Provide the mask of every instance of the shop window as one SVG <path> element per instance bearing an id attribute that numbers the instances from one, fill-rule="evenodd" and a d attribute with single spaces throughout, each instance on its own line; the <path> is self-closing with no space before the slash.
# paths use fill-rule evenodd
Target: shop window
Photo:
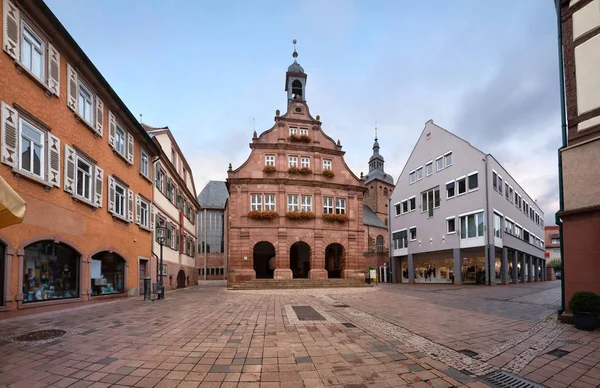
<path id="1" fill-rule="evenodd" d="M 66 245 L 49 241 L 43 241 L 26 246 L 23 261 L 23 303 L 37 302 L 48 300 L 66 299 L 79 297 L 79 265 L 80 255 L 74 250 Z"/>
<path id="2" fill-rule="evenodd" d="M 122 257 L 113 253 L 106 252 L 102 252 L 93 256 L 90 267 L 90 275 L 91 295 L 94 296 L 124 293 L 124 287 L 125 261 Z"/>

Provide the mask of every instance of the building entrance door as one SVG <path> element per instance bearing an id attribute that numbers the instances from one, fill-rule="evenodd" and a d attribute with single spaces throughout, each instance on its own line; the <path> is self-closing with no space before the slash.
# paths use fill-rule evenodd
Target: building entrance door
<path id="1" fill-rule="evenodd" d="M 144 285 L 143 283 L 143 279 L 148 276 L 149 271 L 148 270 L 148 260 L 140 259 L 139 264 L 139 291 L 139 295 L 143 295 L 144 291 L 143 289 Z"/>
<path id="2" fill-rule="evenodd" d="M 293 278 L 307 278 L 310 270 L 310 255 L 311 257 L 310 247 L 307 243 L 299 241 L 293 244 L 290 248 L 290 268 L 293 274 Z"/>
<path id="3" fill-rule="evenodd" d="M 177 276 L 177 288 L 185 288 L 186 286 L 186 277 L 185 272 L 181 269 L 180 269 Z"/>

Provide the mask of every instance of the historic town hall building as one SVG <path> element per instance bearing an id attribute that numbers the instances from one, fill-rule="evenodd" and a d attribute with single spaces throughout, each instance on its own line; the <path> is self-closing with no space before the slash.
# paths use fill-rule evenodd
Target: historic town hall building
<path id="1" fill-rule="evenodd" d="M 362 180 L 352 173 L 344 161 L 341 143 L 327 136 L 322 129 L 319 116 L 313 119 L 306 102 L 306 87 L 307 75 L 295 59 L 286 74 L 287 112 L 282 116 L 277 110 L 274 126 L 260 135 L 254 134 L 249 158 L 238 169 L 229 168 L 227 184 L 230 193 L 228 226 L 229 240 L 229 285 L 258 278 L 281 279 L 309 278 L 314 279 L 339 278 L 363 280 L 364 258 L 363 194 L 366 190 Z"/>

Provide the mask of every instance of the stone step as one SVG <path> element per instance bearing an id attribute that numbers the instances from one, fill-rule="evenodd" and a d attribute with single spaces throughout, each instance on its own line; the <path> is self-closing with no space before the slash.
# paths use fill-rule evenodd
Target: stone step
<path id="1" fill-rule="evenodd" d="M 322 288 L 362 287 L 367 287 L 368 285 L 362 281 L 346 279 L 284 279 L 280 280 L 270 279 L 255 279 L 257 280 L 248 281 L 233 285 L 229 289 L 238 290 L 274 289 L 299 289 Z"/>

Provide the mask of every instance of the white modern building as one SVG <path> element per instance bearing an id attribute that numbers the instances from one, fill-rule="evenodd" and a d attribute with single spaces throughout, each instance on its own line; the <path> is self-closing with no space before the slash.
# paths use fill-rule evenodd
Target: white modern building
<path id="1" fill-rule="evenodd" d="M 156 233 L 156 227 L 162 224 L 166 227 L 166 240 L 162 246 L 163 263 L 162 270 L 165 289 L 182 288 L 196 283 L 197 277 L 195 258 L 197 243 L 196 215 L 199 209 L 199 205 L 196 199 L 196 192 L 191 169 L 168 127 L 160 128 L 151 127 L 143 124 L 148 133 L 161 150 L 160 156 L 149 163 L 153 163 L 154 182 L 152 205 L 154 214 L 153 226 Z M 161 249 L 154 232 L 153 253 L 158 256 Z"/>
<path id="2" fill-rule="evenodd" d="M 543 212 L 536 203 L 492 155 L 483 153 L 466 141 L 430 121 L 426 125 L 398 180 L 390 199 L 389 211 L 390 229 L 390 256 L 394 281 L 411 283 L 420 282 L 464 284 L 469 283 L 488 284 L 538 281 L 545 279 Z"/>

